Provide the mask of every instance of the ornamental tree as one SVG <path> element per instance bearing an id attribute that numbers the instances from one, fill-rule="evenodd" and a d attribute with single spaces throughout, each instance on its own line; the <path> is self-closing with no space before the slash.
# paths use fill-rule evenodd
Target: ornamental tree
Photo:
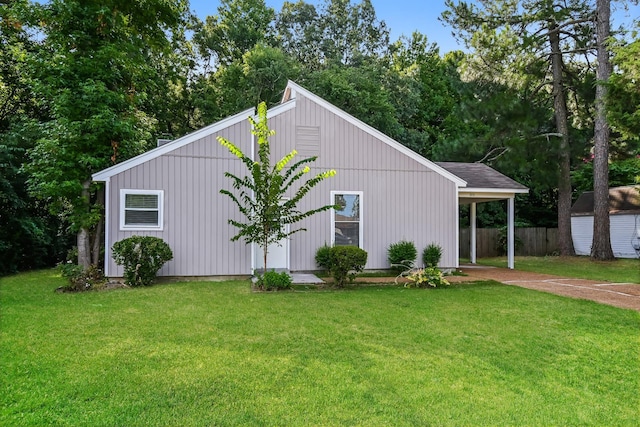
<path id="1" fill-rule="evenodd" d="M 216 139 L 247 166 L 248 173 L 245 177 L 239 177 L 229 172 L 225 172 L 225 176 L 231 179 L 235 193 L 221 188 L 220 193 L 228 196 L 237 206 L 240 213 L 245 217 L 244 221 L 229 219 L 228 223 L 238 228 L 238 232 L 230 241 L 236 241 L 242 238 L 247 243 L 257 243 L 263 251 L 264 270 L 267 270 L 268 246 L 305 229 L 301 228 L 286 231 L 285 225 L 294 224 L 316 213 L 332 209 L 334 205 L 327 205 L 304 212 L 299 210 L 298 203 L 311 189 L 325 179 L 335 175 L 337 171 L 331 170 L 319 173 L 300 184 L 295 184 L 310 172 L 309 164 L 317 160 L 315 156 L 298 161 L 289 166 L 297 154 L 296 150 L 291 151 L 274 165 L 271 164 L 269 138 L 275 134 L 275 130 L 270 130 L 267 123 L 267 104 L 263 102 L 258 105 L 257 120 L 251 117 L 252 133 L 256 136 L 258 144 L 258 159 L 254 160 L 245 154 L 234 144 L 222 137 Z"/>

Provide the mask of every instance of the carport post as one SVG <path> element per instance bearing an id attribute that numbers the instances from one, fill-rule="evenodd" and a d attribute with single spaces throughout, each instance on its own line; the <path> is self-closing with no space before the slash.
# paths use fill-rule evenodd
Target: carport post
<path id="1" fill-rule="evenodd" d="M 514 235 L 515 229 L 514 231 L 515 202 L 515 197 L 513 196 L 508 199 L 508 203 L 507 207 L 508 212 L 507 239 L 507 247 L 508 269 L 514 269 L 514 241 L 515 243 Z"/>
<path id="2" fill-rule="evenodd" d="M 470 205 L 470 260 L 471 264 L 476 264 L 476 232 L 477 234 L 476 225 L 476 203 L 472 202 Z"/>

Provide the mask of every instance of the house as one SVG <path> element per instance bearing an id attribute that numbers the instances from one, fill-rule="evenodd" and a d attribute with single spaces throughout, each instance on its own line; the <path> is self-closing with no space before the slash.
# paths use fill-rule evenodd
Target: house
<path id="1" fill-rule="evenodd" d="M 515 193 L 528 191 L 513 181 L 499 188 L 472 188 L 466 192 L 467 182 L 455 173 L 426 159 L 368 125 L 293 82 L 288 82 L 281 103 L 268 111 L 268 125 L 277 132 L 271 139 L 271 155 L 277 160 L 295 148 L 302 157 L 319 156 L 312 165 L 312 173 L 335 168 L 337 175 L 317 185 L 301 202 L 303 211 L 329 204 L 341 204 L 341 211 L 326 211 L 307 218 L 299 225 L 308 231 L 297 233 L 269 250 L 269 267 L 301 271 L 315 270 L 315 251 L 324 244 L 355 244 L 368 252 L 367 269 L 388 269 L 387 249 L 390 244 L 405 239 L 414 241 L 419 251 L 434 241 L 444 249 L 440 267 L 458 267 L 458 210 L 461 198 L 481 201 L 499 198 L 510 200 L 510 224 L 513 225 L 513 201 Z M 244 152 L 254 155 L 257 151 L 248 119 L 255 112 L 249 109 L 92 175 L 95 182 L 105 182 L 106 205 L 105 236 L 105 275 L 113 277 L 122 276 L 122 269 L 112 261 L 111 244 L 132 235 L 149 235 L 163 238 L 173 250 L 174 259 L 166 264 L 158 274 L 166 276 L 222 276 L 251 274 L 254 269 L 263 267 L 259 249 L 242 241 L 231 242 L 230 238 L 236 234 L 236 228 L 228 224 L 228 219 L 243 220 L 227 196 L 218 193 L 221 188 L 231 189 L 231 181 L 224 176 L 225 171 L 240 176 L 247 174 L 243 164 L 215 140 L 220 135 L 234 143 Z M 513 250 L 509 265 L 513 268 Z"/>
<path id="2" fill-rule="evenodd" d="M 614 256 L 618 258 L 634 258 L 640 256 L 640 193 L 637 187 L 631 186 L 609 188 L 610 240 Z M 581 194 L 572 207 L 571 214 L 572 237 L 575 251 L 577 255 L 590 255 L 593 237 L 594 209 L 594 194 L 592 190 Z"/>

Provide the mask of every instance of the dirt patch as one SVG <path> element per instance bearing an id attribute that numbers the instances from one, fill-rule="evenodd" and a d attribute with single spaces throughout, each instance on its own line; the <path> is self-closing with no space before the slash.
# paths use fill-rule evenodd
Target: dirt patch
<path id="1" fill-rule="evenodd" d="M 590 300 L 622 308 L 640 311 L 640 284 L 606 282 L 571 278 L 492 267 L 464 265 L 459 269 L 468 276 L 452 276 L 461 278 L 454 281 L 458 282 L 465 281 L 493 280 L 503 283 L 574 298 Z"/>

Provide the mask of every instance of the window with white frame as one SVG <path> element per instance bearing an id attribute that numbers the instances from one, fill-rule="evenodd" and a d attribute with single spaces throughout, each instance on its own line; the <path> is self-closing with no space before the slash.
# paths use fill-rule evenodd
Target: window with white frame
<path id="1" fill-rule="evenodd" d="M 332 209 L 332 245 L 336 246 L 345 245 L 357 246 L 362 248 L 362 236 L 363 232 L 362 221 L 362 192 L 358 191 L 331 191 L 331 203 L 339 207 L 336 209 Z"/>
<path id="2" fill-rule="evenodd" d="M 124 230 L 162 230 L 163 224 L 163 190 L 140 190 L 122 189 L 120 192 L 120 228 Z"/>

